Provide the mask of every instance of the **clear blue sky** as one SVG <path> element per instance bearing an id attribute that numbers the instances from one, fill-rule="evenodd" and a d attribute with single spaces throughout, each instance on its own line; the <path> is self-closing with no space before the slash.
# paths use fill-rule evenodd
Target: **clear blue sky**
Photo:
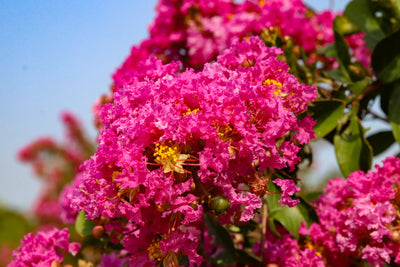
<path id="1" fill-rule="evenodd" d="M 70 0 L 46 1 L 28 0 L 20 1 L 0 0 L 0 87 L 2 99 L 0 107 L 0 167 L 1 171 L 0 202 L 25 210 L 29 209 L 32 201 L 38 194 L 40 183 L 32 174 L 30 168 L 17 162 L 15 155 L 18 149 L 38 137 L 45 135 L 54 137 L 58 140 L 62 140 L 62 129 L 58 114 L 63 110 L 68 110 L 78 115 L 94 138 L 95 134 L 92 124 L 91 106 L 101 94 L 106 93 L 111 82 L 110 76 L 128 54 L 131 46 L 147 37 L 147 26 L 153 19 L 156 0 L 136 1 L 119 0 L 115 1 L 78 1 Z M 317 10 L 328 8 L 331 1 L 327 0 L 305 1 Z M 348 0 L 335 0 L 334 10 L 343 9 Z"/>

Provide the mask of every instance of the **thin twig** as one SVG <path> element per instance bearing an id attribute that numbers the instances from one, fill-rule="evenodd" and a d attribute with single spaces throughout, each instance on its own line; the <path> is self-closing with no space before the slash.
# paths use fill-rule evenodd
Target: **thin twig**
<path id="1" fill-rule="evenodd" d="M 264 261 L 265 244 L 266 234 L 267 229 L 268 213 L 268 208 L 265 199 L 263 199 L 262 208 L 262 226 L 261 233 L 262 231 L 261 242 L 261 257 Z"/>
<path id="2" fill-rule="evenodd" d="M 381 120 L 389 123 L 389 120 L 386 118 L 379 115 L 370 109 L 368 108 L 365 110 L 369 113 L 367 114 L 371 114 L 374 118 L 379 119 Z"/>

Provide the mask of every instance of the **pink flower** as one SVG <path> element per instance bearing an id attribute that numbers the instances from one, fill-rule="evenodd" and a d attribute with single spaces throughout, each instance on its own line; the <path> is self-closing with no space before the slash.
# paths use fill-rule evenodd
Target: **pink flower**
<path id="1" fill-rule="evenodd" d="M 121 267 L 126 266 L 126 264 L 128 260 L 126 257 L 122 257 L 117 253 L 112 253 L 110 254 L 104 254 L 101 260 L 101 263 L 96 267 L 107 267 L 111 266 L 116 267 Z"/>
<path id="2" fill-rule="evenodd" d="M 282 196 L 278 202 L 284 205 L 288 205 L 290 207 L 297 206 L 295 205 L 299 204 L 300 200 L 293 200 L 290 196 L 294 195 L 295 193 L 300 191 L 300 188 L 295 186 L 294 182 L 291 180 L 276 179 L 272 181 L 281 187 L 282 192 Z"/>
<path id="3" fill-rule="evenodd" d="M 262 206 L 260 196 L 267 191 L 254 192 L 244 188 L 252 183 L 257 173 L 256 168 L 260 171 L 270 168 L 294 168 L 299 160 L 297 154 L 300 149 L 298 140 L 289 137 L 284 143 L 277 145 L 277 141 L 291 133 L 306 142 L 306 135 L 311 136 L 311 119 L 300 121 L 295 116 L 305 111 L 308 102 L 317 97 L 315 88 L 301 84 L 288 71 L 288 66 L 276 57 L 283 52 L 279 49 L 266 47 L 262 41 L 255 37 L 243 42 L 237 40 L 217 58 L 217 62 L 205 64 L 203 70 L 196 72 L 190 68 L 180 73 L 178 63 L 165 64 L 153 57 L 139 63 L 140 70 L 126 72 L 120 76 L 113 93 L 113 102 L 105 105 L 101 112 L 103 127 L 99 135 L 97 152 L 81 166 L 82 179 L 70 196 L 72 207 L 76 210 L 86 210 L 89 220 L 101 216 L 109 218 L 125 218 L 128 224 L 136 225 L 139 229 L 121 240 L 128 252 L 142 261 L 148 256 L 148 261 L 153 263 L 165 258 L 177 257 L 179 250 L 195 261 L 199 258 L 194 247 L 190 247 L 190 251 L 183 247 L 186 242 L 193 242 L 193 237 L 202 223 L 204 214 L 216 215 L 221 223 L 232 224 L 232 217 L 242 222 L 251 220 L 256 210 Z M 282 183 L 283 202 L 293 206 L 299 202 L 289 198 L 297 189 L 292 181 Z M 163 242 L 153 242 L 160 236 L 166 240 L 174 240 L 168 249 L 162 249 Z M 222 202 L 214 205 L 210 202 L 213 197 L 220 197 Z M 185 229 L 192 229 L 189 236 Z"/>
<path id="4" fill-rule="evenodd" d="M 375 266 L 383 266 L 385 262 L 390 263 L 392 257 L 397 257 L 398 243 L 391 238 L 396 231 L 397 221 L 399 192 L 398 188 L 400 175 L 400 159 L 393 156 L 385 159 L 382 166 L 375 166 L 375 170 L 366 172 L 358 171 L 351 173 L 347 180 L 337 178 L 329 181 L 324 193 L 315 204 L 320 223 L 315 223 L 311 225 L 309 230 L 305 230 L 303 225 L 300 232 L 305 235 L 309 235 L 311 241 L 315 244 L 320 244 L 325 247 L 324 256 L 329 261 L 346 262 L 347 265 L 352 264 L 351 258 L 361 257 Z"/>
<path id="5" fill-rule="evenodd" d="M 274 27 L 279 31 L 281 37 L 290 36 L 296 44 L 304 48 L 306 52 L 312 52 L 325 45 L 333 42 L 332 22 L 336 14 L 329 11 L 313 14 L 309 12 L 303 1 L 299 0 L 274 0 L 264 1 L 252 0 L 242 1 L 226 0 L 222 1 L 218 0 L 188 0 L 180 1 L 160 0 L 156 9 L 156 18 L 149 28 L 149 38 L 143 41 L 138 45 L 133 47 L 129 56 L 113 76 L 116 85 L 125 72 L 140 71 L 139 62 L 151 56 L 155 56 L 164 62 L 181 61 L 185 67 L 191 67 L 197 70 L 201 70 L 205 63 L 213 61 L 224 50 L 230 46 L 236 37 L 243 41 L 250 36 L 260 36 L 263 29 Z"/>

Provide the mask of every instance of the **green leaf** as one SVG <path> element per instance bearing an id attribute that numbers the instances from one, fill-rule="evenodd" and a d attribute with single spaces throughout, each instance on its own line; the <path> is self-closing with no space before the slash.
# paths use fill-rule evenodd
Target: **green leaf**
<path id="1" fill-rule="evenodd" d="M 393 90 L 393 84 L 388 85 L 384 86 L 380 93 L 380 107 L 385 114 L 387 115 L 388 113 L 389 100 L 391 96 L 391 94 Z"/>
<path id="2" fill-rule="evenodd" d="M 344 64 L 339 64 L 339 67 L 330 71 L 327 72 L 327 75 L 333 79 L 341 82 L 346 83 L 351 81 L 351 78 L 347 70 L 343 65 Z"/>
<path id="3" fill-rule="evenodd" d="M 335 48 L 333 43 L 326 45 L 317 50 L 317 54 L 325 55 L 327 57 L 334 57 L 338 56 L 336 54 Z"/>
<path id="4" fill-rule="evenodd" d="M 392 128 L 393 135 L 396 141 L 400 144 L 400 83 L 396 83 L 392 91 L 391 96 L 389 100 L 388 107 L 388 118 Z"/>
<path id="5" fill-rule="evenodd" d="M 309 201 L 309 203 L 313 201 L 318 200 L 318 199 L 322 193 L 322 191 L 314 191 L 316 192 L 311 192 L 306 194 L 305 196 L 304 194 L 304 198 L 308 203 Z"/>
<path id="6" fill-rule="evenodd" d="M 357 33 L 361 31 L 359 27 L 357 25 L 347 18 L 342 16 L 337 16 L 334 20 L 334 28 L 339 34 L 344 36 L 353 34 Z"/>
<path id="7" fill-rule="evenodd" d="M 390 35 L 377 44 L 373 52 L 371 62 L 374 70 L 380 82 L 385 83 L 390 83 L 400 78 L 400 29 L 394 33 Z"/>
<path id="8" fill-rule="evenodd" d="M 334 136 L 334 143 L 337 160 L 342 173 L 346 177 L 351 173 L 357 170 L 361 170 L 366 171 L 371 168 L 373 155 L 371 146 L 368 142 L 364 135 L 364 130 L 357 116 L 353 114 L 350 118 L 350 123 L 342 132 L 338 133 Z"/>
<path id="9" fill-rule="evenodd" d="M 273 210 L 270 214 L 271 218 L 275 219 L 276 220 L 284 226 L 288 231 L 292 233 L 294 238 L 298 239 L 299 237 L 298 230 L 300 226 L 303 221 L 306 221 L 306 219 L 303 215 L 298 206 L 290 208 L 288 207 L 281 207 L 283 208 L 277 210 Z"/>
<path id="10" fill-rule="evenodd" d="M 365 77 L 363 80 L 350 84 L 347 87 L 347 89 L 351 91 L 352 94 L 350 95 L 352 96 L 351 100 L 352 100 L 358 96 L 371 81 L 371 78 L 369 77 Z"/>
<path id="11" fill-rule="evenodd" d="M 252 220 L 249 221 L 249 222 L 243 225 L 233 225 L 229 227 L 229 231 L 235 233 L 241 233 L 245 235 L 256 230 L 258 226 L 258 224 Z"/>
<path id="12" fill-rule="evenodd" d="M 80 212 L 77 217 L 75 224 L 75 228 L 78 233 L 82 236 L 84 237 L 92 235 L 92 231 L 95 225 L 94 224 L 92 220 L 89 220 L 85 219 L 86 214 L 84 211 L 80 211 Z"/>
<path id="13" fill-rule="evenodd" d="M 393 136 L 393 133 L 390 131 L 382 131 L 384 132 L 379 132 L 367 138 L 368 143 L 370 144 L 373 149 L 373 154 L 374 156 L 378 155 L 382 153 L 390 147 L 396 141 Z"/>
<path id="14" fill-rule="evenodd" d="M 231 237 L 229 233 L 224 227 L 219 224 L 215 218 L 210 216 L 206 216 L 205 218 L 205 222 L 209 228 L 209 232 L 210 234 L 215 236 L 216 239 L 215 239 L 217 243 L 224 246 L 224 251 L 214 260 L 218 264 L 231 264 L 235 263 L 236 257 L 236 251 Z"/>
<path id="15" fill-rule="evenodd" d="M 337 127 L 338 121 L 343 115 L 344 110 L 345 106 L 345 102 L 338 100 L 334 99 L 332 100 L 318 100 L 313 102 L 309 107 L 309 112 L 312 117 L 316 120 L 316 124 L 314 127 L 314 131 L 317 137 L 318 138 L 322 138 Z"/>
<path id="16" fill-rule="evenodd" d="M 344 12 L 344 16 L 354 23 L 366 34 L 364 38 L 367 43 L 367 47 L 372 50 L 373 50 L 376 45 L 379 41 L 385 37 L 385 35 L 380 26 L 377 19 L 374 14 L 374 10 L 372 5 L 372 1 L 368 0 L 352 0 L 347 6 Z"/>
<path id="17" fill-rule="evenodd" d="M 339 63 L 343 64 L 344 67 L 347 68 L 351 61 L 351 59 L 349 53 L 349 49 L 344 37 L 335 30 L 334 33 L 335 41 L 334 43 L 336 51 L 338 57 Z"/>

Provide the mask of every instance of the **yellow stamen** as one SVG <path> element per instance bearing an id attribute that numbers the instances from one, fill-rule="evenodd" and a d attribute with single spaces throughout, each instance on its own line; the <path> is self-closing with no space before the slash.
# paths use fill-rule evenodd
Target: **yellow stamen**
<path id="1" fill-rule="evenodd" d="M 195 116 L 199 110 L 199 108 L 197 108 L 193 110 L 192 110 L 189 108 L 187 112 L 183 114 L 183 116 L 187 116 L 191 114 L 192 112 Z"/>
<path id="2" fill-rule="evenodd" d="M 285 96 L 288 94 L 282 94 L 282 89 L 281 91 L 282 85 L 282 83 L 275 81 L 277 80 L 270 79 L 268 79 L 263 82 L 263 85 L 269 85 L 273 84 L 275 86 L 276 90 L 274 90 L 274 95 L 275 97 L 280 96 Z"/>
<path id="3" fill-rule="evenodd" d="M 277 80 L 270 79 L 268 79 L 264 81 L 263 84 L 264 85 L 270 85 L 272 82 L 273 86 L 274 84 L 276 88 L 279 89 L 282 87 L 282 83 L 275 81 Z"/>
<path id="4" fill-rule="evenodd" d="M 156 243 L 152 243 L 147 249 L 149 254 L 149 258 L 154 259 L 158 261 L 160 261 L 161 260 L 163 255 L 158 243 L 159 242 L 154 242 Z"/>
<path id="5" fill-rule="evenodd" d="M 311 251 L 316 250 L 315 253 L 317 256 L 321 256 L 321 252 L 319 252 L 315 246 L 310 241 L 306 241 L 306 247 L 308 247 Z"/>
<path id="6" fill-rule="evenodd" d="M 162 165 L 164 169 L 164 173 L 168 173 L 174 171 L 183 174 L 184 172 L 182 165 L 189 156 L 188 154 L 180 154 L 179 147 L 177 144 L 173 144 L 170 142 L 165 142 L 161 143 L 157 143 L 156 145 L 154 154 L 155 158 L 155 162 L 156 162 Z"/>

